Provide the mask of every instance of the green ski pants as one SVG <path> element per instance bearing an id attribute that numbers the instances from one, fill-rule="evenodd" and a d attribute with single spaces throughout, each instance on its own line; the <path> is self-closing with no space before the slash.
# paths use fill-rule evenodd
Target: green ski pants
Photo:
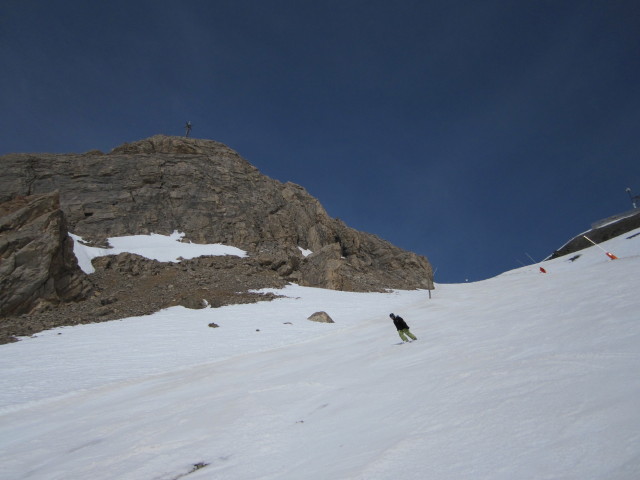
<path id="1" fill-rule="evenodd" d="M 402 330 L 398 330 L 399 335 L 403 342 L 407 342 L 408 341 L 407 336 L 411 338 L 413 340 L 417 340 L 417 338 L 408 330 L 410 329 L 404 329 Z"/>

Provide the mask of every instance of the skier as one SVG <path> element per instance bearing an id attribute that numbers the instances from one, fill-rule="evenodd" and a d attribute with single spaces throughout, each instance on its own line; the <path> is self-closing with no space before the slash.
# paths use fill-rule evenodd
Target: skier
<path id="1" fill-rule="evenodd" d="M 402 317 L 398 316 L 393 313 L 389 315 L 391 317 L 397 330 L 399 335 L 403 342 L 411 342 L 407 338 L 407 336 L 413 340 L 417 340 L 417 338 L 410 332 L 409 327 L 403 319 Z"/>

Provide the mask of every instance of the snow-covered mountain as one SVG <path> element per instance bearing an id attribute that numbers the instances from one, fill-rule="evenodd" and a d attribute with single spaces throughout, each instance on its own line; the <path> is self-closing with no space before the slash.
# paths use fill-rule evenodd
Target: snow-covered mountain
<path id="1" fill-rule="evenodd" d="M 350 293 L 291 285 L 275 292 L 284 297 L 268 302 L 191 310 L 177 306 L 150 316 L 50 330 L 0 347 L 0 477 L 4 479 L 201 479 L 264 480 L 501 479 L 637 480 L 640 476 L 640 298 L 640 228 L 596 246 L 545 263 L 546 275 L 535 264 L 477 283 L 438 286 L 430 299 L 427 291 L 395 291 L 387 293 Z M 419 341 L 401 345 L 388 313 L 401 314 Z M 321 309 L 335 320 L 334 324 L 318 324 L 305 319 Z M 619 258 L 611 261 L 605 250 Z"/>

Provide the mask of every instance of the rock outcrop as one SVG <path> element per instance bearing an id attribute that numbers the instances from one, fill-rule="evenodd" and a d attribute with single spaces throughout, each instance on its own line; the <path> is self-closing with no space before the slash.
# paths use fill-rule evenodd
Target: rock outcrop
<path id="1" fill-rule="evenodd" d="M 176 137 L 157 136 L 116 148 L 109 155 L 95 150 L 84 154 L 11 154 L 0 157 L 0 306 L 0 343 L 53 327 L 144 315 L 175 305 L 196 308 L 270 300 L 275 295 L 255 293 L 261 288 L 278 288 L 292 282 L 307 286 L 354 291 L 380 291 L 388 289 L 433 289 L 432 269 L 426 258 L 398 248 L 372 234 L 357 231 L 328 216 L 321 204 L 300 186 L 267 178 L 230 148 L 215 141 Z M 175 231 L 185 232 L 185 240 L 197 243 L 220 243 L 245 249 L 248 257 L 202 257 L 177 263 L 164 263 L 129 254 L 94 259 L 95 274 L 86 275 L 78 268 L 69 231 L 98 246 L 105 246 L 109 237 L 155 233 L 168 235 Z"/>
<path id="2" fill-rule="evenodd" d="M 73 253 L 73 243 L 67 232 L 67 227 L 64 215 L 60 207 L 58 194 L 54 193 L 24 197 L 17 197 L 8 202 L 0 203 L 0 316 L 34 312 L 49 308 L 62 302 L 75 301 L 86 298 L 92 287 L 78 266 L 76 258 Z"/>
<path id="3" fill-rule="evenodd" d="M 355 231 L 339 220 L 330 218 L 319 202 L 298 185 L 276 181 L 262 174 L 233 150 L 215 141 L 161 135 L 119 147 L 107 154 L 95 151 L 84 154 L 12 154 L 0 157 L 3 175 L 0 179 L 0 201 L 8 201 L 17 197 L 60 191 L 60 207 L 65 213 L 70 231 L 103 246 L 107 237 L 150 233 L 169 234 L 176 230 L 185 232 L 187 239 L 195 243 L 221 243 L 245 249 L 265 267 L 277 271 L 283 279 L 308 286 L 357 291 L 396 289 L 433 288 L 431 267 L 426 258 L 403 250 L 371 234 Z M 305 258 L 300 249 L 314 252 Z"/>

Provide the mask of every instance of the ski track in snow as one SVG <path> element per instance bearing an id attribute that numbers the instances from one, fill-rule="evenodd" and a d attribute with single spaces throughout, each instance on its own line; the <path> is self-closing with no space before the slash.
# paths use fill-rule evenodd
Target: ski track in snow
<path id="1" fill-rule="evenodd" d="M 0 348 L 0 478 L 15 479 L 278 479 L 517 479 L 640 479 L 640 418 L 636 404 L 640 394 L 640 334 L 638 284 L 640 264 L 640 229 L 601 245 L 621 258 L 611 261 L 596 246 L 586 250 L 573 262 L 564 257 L 545 263 L 546 275 L 534 264 L 479 283 L 437 286 L 432 299 L 423 291 L 359 294 L 291 286 L 277 292 L 288 297 L 256 304 L 194 310 L 176 307 L 145 317 L 55 329 Z M 397 312 L 406 319 L 419 340 L 402 346 L 387 314 Z M 327 311 L 336 324 L 316 324 L 305 319 L 317 310 Z"/>

